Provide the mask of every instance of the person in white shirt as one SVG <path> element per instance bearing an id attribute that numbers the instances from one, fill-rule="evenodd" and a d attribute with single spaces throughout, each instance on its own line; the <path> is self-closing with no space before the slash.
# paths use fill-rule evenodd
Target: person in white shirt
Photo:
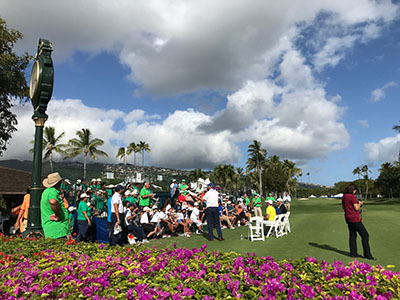
<path id="1" fill-rule="evenodd" d="M 115 188 L 115 192 L 111 200 L 111 226 L 112 230 L 110 240 L 110 245 L 113 246 L 118 245 L 123 246 L 123 243 L 122 232 L 117 233 L 119 234 L 114 234 L 114 231 L 116 227 L 120 226 L 124 226 L 124 208 L 122 202 L 121 195 L 123 194 L 124 190 L 123 185 L 119 185 Z"/>
<path id="2" fill-rule="evenodd" d="M 204 200 L 206 201 L 207 205 L 206 213 L 208 232 L 208 238 L 210 241 L 214 240 L 213 229 L 213 227 L 215 227 L 217 231 L 218 236 L 218 240 L 223 241 L 224 239 L 222 235 L 222 231 L 221 231 L 219 214 L 218 201 L 219 195 L 218 197 L 218 193 L 214 188 L 214 184 L 210 182 L 207 186 L 208 191 L 207 192 L 204 196 Z"/>
<path id="3" fill-rule="evenodd" d="M 291 197 L 288 192 L 285 192 L 283 199 L 282 199 L 285 206 L 288 212 L 289 210 L 290 212 L 290 207 Z"/>
<path id="4" fill-rule="evenodd" d="M 148 207 L 144 207 L 143 210 L 140 220 L 141 225 L 145 233 L 147 238 L 149 238 L 154 235 L 159 231 L 158 227 L 154 224 L 150 222 L 149 223 L 149 218 L 148 214 L 150 210 L 150 208 Z"/>
<path id="5" fill-rule="evenodd" d="M 135 220 L 137 216 L 136 213 L 138 209 L 139 208 L 135 208 L 135 204 L 134 203 L 130 203 L 128 207 L 128 210 L 125 215 L 125 221 L 128 231 L 128 232 L 132 232 L 139 242 L 143 242 L 144 240 L 144 232 L 143 228 L 139 227 L 136 222 Z"/>
<path id="6" fill-rule="evenodd" d="M 195 202 L 194 205 L 194 209 L 193 207 L 192 212 L 190 218 L 190 220 L 199 228 L 197 229 L 196 230 L 196 234 L 201 234 L 203 233 L 202 228 L 202 223 L 200 219 L 200 212 L 198 208 L 199 205 L 198 202 Z"/>

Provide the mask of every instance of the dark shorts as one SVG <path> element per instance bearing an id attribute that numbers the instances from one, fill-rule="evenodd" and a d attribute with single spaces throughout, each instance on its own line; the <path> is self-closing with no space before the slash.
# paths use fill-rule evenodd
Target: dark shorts
<path id="1" fill-rule="evenodd" d="M 112 231 L 112 223 L 111 222 L 107 222 L 107 231 L 110 232 Z"/>

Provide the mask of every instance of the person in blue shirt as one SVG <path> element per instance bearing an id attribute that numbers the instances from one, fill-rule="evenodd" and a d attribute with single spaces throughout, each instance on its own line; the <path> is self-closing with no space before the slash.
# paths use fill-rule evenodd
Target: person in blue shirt
<path id="1" fill-rule="evenodd" d="M 107 229 L 109 233 L 109 238 L 110 240 L 112 228 L 111 223 L 111 213 L 112 215 L 111 209 L 111 205 L 112 195 L 107 201 L 107 206 L 108 210 L 107 217 Z"/>

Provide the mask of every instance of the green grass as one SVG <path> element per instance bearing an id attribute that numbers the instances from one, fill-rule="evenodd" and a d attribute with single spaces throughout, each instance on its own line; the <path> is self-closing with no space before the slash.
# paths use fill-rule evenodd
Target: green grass
<path id="1" fill-rule="evenodd" d="M 223 234 L 225 241 L 221 242 L 216 240 L 209 242 L 206 234 L 199 236 L 171 238 L 153 241 L 150 245 L 154 245 L 158 248 L 167 247 L 171 248 L 175 242 L 178 247 L 200 247 L 205 243 L 210 251 L 218 250 L 227 252 L 234 251 L 242 254 L 255 252 L 258 256 L 271 256 L 275 259 L 296 259 L 311 255 L 319 260 L 325 260 L 332 263 L 337 259 L 346 263 L 354 259 L 349 257 L 348 236 L 348 230 L 344 218 L 340 199 L 312 199 L 308 200 L 296 200 L 292 202 L 290 222 L 292 232 L 280 238 L 270 237 L 264 241 L 250 242 L 247 238 L 247 227 L 241 227 L 234 230 L 224 229 Z M 398 231 L 400 222 L 400 200 L 376 199 L 367 201 L 363 208 L 363 223 L 369 232 L 371 251 L 378 261 L 370 261 L 359 257 L 360 261 L 384 266 L 395 265 L 393 271 L 400 271 L 400 235 Z M 361 238 L 357 236 L 358 252 L 362 254 Z M 242 233 L 244 236 L 244 240 L 239 239 Z"/>

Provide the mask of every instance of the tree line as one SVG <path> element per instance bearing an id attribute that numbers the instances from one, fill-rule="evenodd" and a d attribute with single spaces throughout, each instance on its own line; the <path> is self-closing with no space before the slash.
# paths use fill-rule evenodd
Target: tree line
<path id="1" fill-rule="evenodd" d="M 55 128 L 46 126 L 44 130 L 42 147 L 44 152 L 44 160 L 48 159 L 49 161 L 51 171 L 53 171 L 53 154 L 58 153 L 64 156 L 64 159 L 68 159 L 76 157 L 82 154 L 84 159 L 83 164 L 83 178 L 86 179 L 87 160 L 89 156 L 92 160 L 97 160 L 99 156 L 108 157 L 107 153 L 99 148 L 104 144 L 104 140 L 93 137 L 91 131 L 86 128 L 76 132 L 76 137 L 71 139 L 65 144 L 60 141 L 65 135 L 65 131 L 58 135 L 56 135 Z M 128 156 L 133 152 L 135 156 L 134 161 L 136 167 L 136 153 L 142 153 L 142 164 L 144 167 L 144 152 L 151 152 L 149 144 L 141 140 L 138 144 L 132 143 L 127 147 L 122 147 L 118 149 L 116 157 L 123 159 L 125 164 L 126 164 Z M 30 152 L 34 151 L 33 147 Z M 31 141 L 32 145 L 35 141 Z"/>

